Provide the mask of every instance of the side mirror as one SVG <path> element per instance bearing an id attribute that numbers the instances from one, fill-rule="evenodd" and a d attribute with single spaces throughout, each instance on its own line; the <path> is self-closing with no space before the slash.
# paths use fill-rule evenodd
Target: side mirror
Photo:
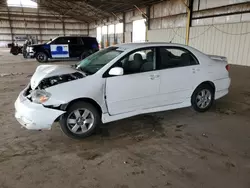
<path id="1" fill-rule="evenodd" d="M 123 68 L 119 67 L 115 67 L 113 68 L 109 71 L 109 75 L 116 76 L 120 76 L 124 74 L 124 72 Z"/>

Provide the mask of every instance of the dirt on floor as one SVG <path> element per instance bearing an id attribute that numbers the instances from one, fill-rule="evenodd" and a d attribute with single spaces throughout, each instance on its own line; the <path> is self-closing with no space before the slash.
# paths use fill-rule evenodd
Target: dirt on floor
<path id="1" fill-rule="evenodd" d="M 36 68 L 39 64 L 34 60 L 24 60 L 21 55 L 15 56 L 9 54 L 9 49 L 0 49 L 0 184 L 0 188 L 104 188 L 231 188 L 250 188 L 250 67 L 231 66 L 231 71 L 232 84 L 229 95 L 217 101 L 211 110 L 205 113 L 197 113 L 190 108 L 137 116 L 129 119 L 119 121 L 102 126 L 100 132 L 82 141 L 71 140 L 61 132 L 59 124 L 55 123 L 51 131 L 29 131 L 21 127 L 14 117 L 14 103 L 20 91 L 25 87 Z M 76 62 L 66 62 L 63 64 L 72 64 Z M 51 62 L 55 64 L 60 62 Z"/>

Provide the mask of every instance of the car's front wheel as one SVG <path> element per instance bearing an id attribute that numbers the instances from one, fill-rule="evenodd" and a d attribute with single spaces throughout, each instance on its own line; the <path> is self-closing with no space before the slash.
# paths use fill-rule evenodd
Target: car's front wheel
<path id="1" fill-rule="evenodd" d="M 198 87 L 197 87 L 192 96 L 191 101 L 193 109 L 199 112 L 204 112 L 208 110 L 209 110 L 212 105 L 214 101 L 214 89 L 208 84 L 203 84 Z"/>
<path id="2" fill-rule="evenodd" d="M 36 58 L 38 62 L 43 63 L 47 62 L 48 60 L 48 55 L 46 53 L 42 52 L 38 52 L 36 55 Z"/>
<path id="3" fill-rule="evenodd" d="M 61 128 L 64 133 L 69 137 L 75 139 L 82 139 L 87 137 L 93 134 L 96 128 L 99 126 L 100 122 L 100 114 L 96 108 L 91 104 L 86 102 L 76 102 L 70 106 L 65 114 L 61 117 L 60 122 Z"/>

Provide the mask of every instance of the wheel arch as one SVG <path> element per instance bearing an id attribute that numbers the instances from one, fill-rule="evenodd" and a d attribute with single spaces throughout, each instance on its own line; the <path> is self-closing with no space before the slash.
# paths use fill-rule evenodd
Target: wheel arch
<path id="1" fill-rule="evenodd" d="M 79 99 L 75 99 L 71 101 L 66 104 L 61 105 L 60 108 L 61 109 L 65 111 L 67 111 L 68 108 L 75 103 L 80 102 L 87 102 L 91 104 L 97 109 L 100 114 L 101 115 L 102 115 L 102 111 L 103 113 L 101 106 L 94 100 L 90 98 L 77 98 Z"/>
<path id="2" fill-rule="evenodd" d="M 40 48 L 36 50 L 35 53 L 35 58 L 39 52 L 41 52 L 45 53 L 48 57 L 49 58 L 51 58 L 51 56 L 48 50 L 41 48 Z"/>
<path id="3" fill-rule="evenodd" d="M 215 84 L 211 81 L 205 81 L 201 83 L 194 89 L 193 93 L 194 93 L 196 89 L 203 85 L 209 85 L 213 90 L 215 93 L 216 89 Z"/>

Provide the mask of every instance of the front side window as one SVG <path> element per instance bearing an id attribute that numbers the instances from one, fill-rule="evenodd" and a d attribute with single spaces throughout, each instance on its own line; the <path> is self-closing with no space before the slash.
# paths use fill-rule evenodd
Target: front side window
<path id="1" fill-rule="evenodd" d="M 78 44 L 78 41 L 76 37 L 61 37 L 57 38 L 53 41 L 52 40 L 51 44 Z"/>
<path id="2" fill-rule="evenodd" d="M 195 65 L 199 63 L 197 61 L 190 52 L 183 49 L 171 47 L 163 47 L 159 49 L 159 57 L 160 61 L 159 65 L 160 69 L 174 68 L 178 67 L 182 67 L 186 66 Z"/>
<path id="3" fill-rule="evenodd" d="M 51 44 L 68 44 L 68 38 L 62 37 L 58 37 L 60 38 L 56 38 L 53 42 L 52 40 Z"/>
<path id="4" fill-rule="evenodd" d="M 124 51 L 119 51 L 117 47 L 110 47 L 95 53 L 91 55 L 83 60 L 78 64 L 77 69 L 78 69 L 88 74 L 93 74 L 95 73 L 107 64 L 112 60 L 121 54 Z"/>
<path id="5" fill-rule="evenodd" d="M 146 49 L 141 49 L 127 55 L 118 62 L 116 66 L 122 67 L 124 70 L 124 75 L 146 72 L 155 70 L 156 68 L 156 52 L 155 48 L 148 48 Z"/>

